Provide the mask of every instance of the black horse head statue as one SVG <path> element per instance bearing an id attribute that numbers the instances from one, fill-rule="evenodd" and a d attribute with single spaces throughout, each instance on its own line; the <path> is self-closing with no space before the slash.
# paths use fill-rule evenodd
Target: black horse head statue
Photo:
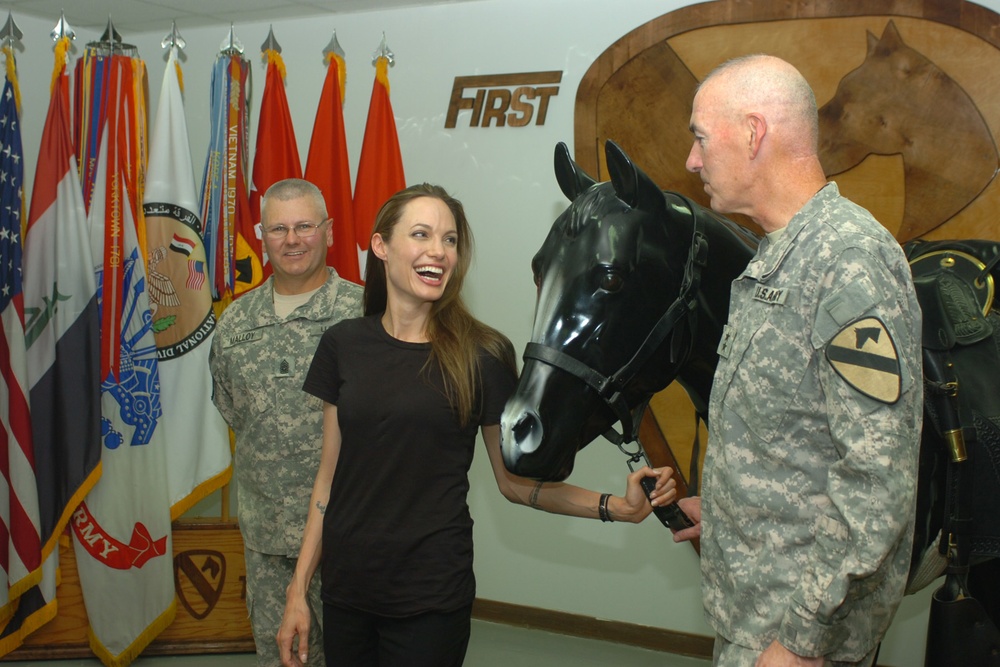
<path id="1" fill-rule="evenodd" d="M 680 378 L 700 413 L 705 414 L 721 328 L 728 310 L 729 284 L 751 257 L 757 240 L 747 232 L 676 193 L 663 191 L 610 140 L 605 149 L 611 182 L 597 183 L 574 164 L 564 143 L 556 147 L 555 171 L 561 190 L 573 203 L 555 222 L 532 264 L 538 295 L 531 341 L 526 347 L 523 373 L 502 417 L 502 449 L 506 467 L 517 474 L 544 480 L 563 480 L 571 473 L 576 452 L 601 434 L 628 442 L 635 438 L 641 413 L 653 394 Z M 710 254 L 727 269 L 701 276 Z M 620 421 L 621 435 L 608 430 Z"/>

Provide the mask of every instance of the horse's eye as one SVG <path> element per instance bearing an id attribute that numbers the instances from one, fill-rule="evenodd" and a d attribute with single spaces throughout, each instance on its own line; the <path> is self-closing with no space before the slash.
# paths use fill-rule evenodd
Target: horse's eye
<path id="1" fill-rule="evenodd" d="M 600 275 L 600 289 L 610 292 L 616 292 L 622 288 L 624 281 L 621 275 L 615 271 L 610 270 Z"/>

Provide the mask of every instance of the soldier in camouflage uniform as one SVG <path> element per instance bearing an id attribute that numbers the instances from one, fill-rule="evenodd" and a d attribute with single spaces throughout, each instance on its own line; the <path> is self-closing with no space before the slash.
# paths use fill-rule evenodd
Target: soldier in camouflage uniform
<path id="1" fill-rule="evenodd" d="M 275 667 L 281 665 L 276 639 L 285 604 L 285 588 L 292 577 L 304 529 L 312 485 L 321 458 L 323 402 L 301 391 L 303 381 L 321 336 L 333 323 L 360 315 L 362 287 L 341 279 L 326 263 L 326 251 L 334 240 L 322 193 L 309 182 L 291 178 L 269 187 L 261 203 L 261 235 L 274 276 L 232 303 L 218 321 L 210 358 L 214 387 L 213 400 L 236 435 L 234 466 L 237 483 L 238 517 L 245 548 L 246 574 L 246 599 L 260 666 Z M 310 595 L 314 621 L 308 644 L 317 664 L 323 664 L 321 609 L 318 579 Z"/>
<path id="2" fill-rule="evenodd" d="M 817 114 L 814 96 L 801 74 L 785 61 L 767 56 L 750 56 L 724 64 L 700 85 L 691 116 L 695 141 L 686 166 L 701 175 L 715 211 L 747 213 L 767 234 L 753 260 L 734 284 L 709 409 L 710 442 L 706 452 L 702 497 L 683 499 L 681 505 L 699 524 L 674 536 L 679 541 L 700 535 L 706 620 L 717 630 L 715 663 L 728 666 L 809 665 L 871 665 L 903 594 L 911 551 L 922 400 L 920 315 L 907 262 L 898 243 L 867 211 L 841 196 L 835 183 L 827 183 L 817 155 Z"/>

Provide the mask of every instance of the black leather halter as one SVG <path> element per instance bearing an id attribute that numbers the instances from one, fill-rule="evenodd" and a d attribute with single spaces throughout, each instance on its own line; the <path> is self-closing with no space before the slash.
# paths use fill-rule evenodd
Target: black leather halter
<path id="1" fill-rule="evenodd" d="M 678 359 L 670 359 L 679 366 L 685 362 L 693 345 L 697 303 L 696 296 L 700 286 L 701 274 L 707 263 L 708 240 L 698 228 L 698 220 L 693 202 L 674 192 L 688 207 L 691 215 L 693 231 L 692 242 L 686 262 L 680 292 L 674 301 L 654 326 L 632 358 L 621 368 L 608 377 L 575 358 L 555 348 L 534 342 L 527 343 L 523 356 L 524 360 L 534 359 L 575 376 L 594 389 L 605 403 L 614 413 L 622 426 L 622 433 L 615 432 L 613 426 L 603 435 L 617 445 L 636 441 L 642 416 L 648 403 L 648 399 L 636 407 L 634 414 L 628 407 L 623 395 L 624 390 L 668 336 L 672 334 L 679 323 L 686 323 L 691 334 L 689 344 Z"/>

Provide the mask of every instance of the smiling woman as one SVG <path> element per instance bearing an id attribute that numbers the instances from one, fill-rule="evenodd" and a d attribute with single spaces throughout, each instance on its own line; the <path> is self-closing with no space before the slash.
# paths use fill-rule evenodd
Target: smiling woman
<path id="1" fill-rule="evenodd" d="M 470 264 L 473 237 L 462 204 L 437 185 L 420 184 L 396 193 L 381 209 L 375 222 L 366 268 L 365 317 L 335 324 L 322 337 L 303 389 L 324 401 L 323 453 L 310 501 L 310 512 L 296 572 L 288 588 L 285 615 L 279 635 L 284 665 L 299 665 L 306 662 L 298 638 L 308 636 L 310 621 L 305 595 L 316 570 L 321 568 L 324 605 L 323 628 L 325 651 L 352 664 L 377 664 L 354 656 L 394 655 L 393 664 L 433 667 L 461 666 L 468 646 L 475 581 L 473 571 L 472 520 L 468 509 L 469 473 L 478 432 L 482 434 L 498 488 L 508 500 L 557 513 L 583 517 L 639 522 L 652 511 L 639 480 L 650 476 L 654 504 L 673 497 L 671 471 L 644 468 L 629 476 L 626 497 L 620 498 L 563 484 L 544 484 L 518 477 L 505 470 L 500 452 L 499 417 L 517 379 L 513 345 L 503 334 L 473 318 L 464 305 L 460 290 Z"/>

